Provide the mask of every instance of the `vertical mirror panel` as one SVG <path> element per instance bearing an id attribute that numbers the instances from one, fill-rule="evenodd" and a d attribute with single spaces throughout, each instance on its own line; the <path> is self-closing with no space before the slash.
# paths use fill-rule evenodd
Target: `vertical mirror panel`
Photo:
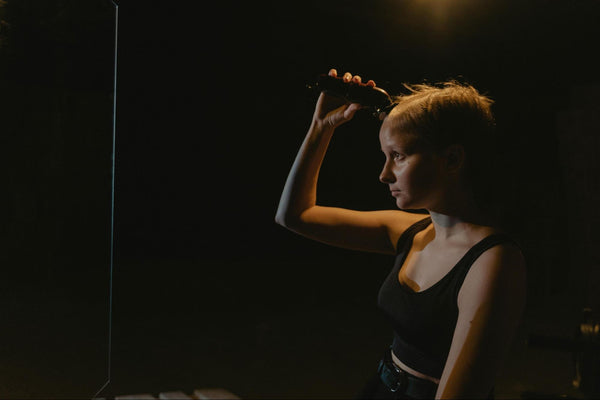
<path id="1" fill-rule="evenodd" d="M 91 398 L 109 381 L 112 252 L 114 129 L 116 30 L 116 5 L 108 0 L 63 1 L 59 0 L 1 0 L 0 5 L 0 101 L 3 198 L 1 233 L 0 328 L 0 397 L 4 399 L 19 398 Z"/>

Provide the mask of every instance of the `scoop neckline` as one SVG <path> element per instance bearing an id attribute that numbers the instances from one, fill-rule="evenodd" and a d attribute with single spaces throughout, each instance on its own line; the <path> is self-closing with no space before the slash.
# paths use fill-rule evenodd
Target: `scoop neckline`
<path id="1" fill-rule="evenodd" d="M 408 247 L 404 253 L 397 272 L 396 273 L 395 280 L 402 290 L 410 294 L 416 295 L 423 294 L 429 291 L 439 285 L 451 275 L 454 271 L 466 258 L 473 250 L 477 246 L 482 242 L 490 237 L 491 237 L 499 233 L 493 233 L 483 238 L 476 243 L 468 249 L 465 253 L 446 274 L 432 285 L 425 289 L 424 290 L 416 291 L 411 290 L 408 286 L 402 284 L 399 279 L 399 274 L 413 245 L 415 235 L 424 229 L 430 224 L 427 224 L 424 228 L 418 231 L 411 235 L 408 242 Z"/>
<path id="2" fill-rule="evenodd" d="M 408 250 L 404 252 L 402 259 L 395 277 L 395 280 L 400 287 L 403 291 L 412 295 L 418 295 L 423 294 L 427 292 L 431 289 L 438 285 L 448 277 L 455 269 L 466 256 L 470 252 L 470 248 L 461 258 L 443 277 L 430 286 L 425 289 L 418 291 L 414 291 L 407 286 L 401 283 L 399 278 L 399 274 L 406 260 L 407 255 L 412 248 L 414 235 L 410 240 Z"/>

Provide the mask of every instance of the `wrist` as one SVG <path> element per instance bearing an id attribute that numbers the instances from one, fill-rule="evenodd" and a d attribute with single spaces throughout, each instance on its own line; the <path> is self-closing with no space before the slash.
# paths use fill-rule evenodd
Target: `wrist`
<path id="1" fill-rule="evenodd" d="M 320 119 L 313 119 L 311 126 L 309 130 L 311 132 L 324 135 L 332 135 L 335 129 L 335 126 L 331 124 L 332 123 L 328 120 Z"/>

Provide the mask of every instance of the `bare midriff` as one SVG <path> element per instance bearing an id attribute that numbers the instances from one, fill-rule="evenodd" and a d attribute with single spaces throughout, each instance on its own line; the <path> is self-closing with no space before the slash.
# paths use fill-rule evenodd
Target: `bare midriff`
<path id="1" fill-rule="evenodd" d="M 439 384 L 440 380 L 417 371 L 407 366 L 398 359 L 394 353 L 390 349 L 392 357 L 392 358 L 395 364 L 403 370 L 417 377 L 431 381 L 437 384 Z"/>

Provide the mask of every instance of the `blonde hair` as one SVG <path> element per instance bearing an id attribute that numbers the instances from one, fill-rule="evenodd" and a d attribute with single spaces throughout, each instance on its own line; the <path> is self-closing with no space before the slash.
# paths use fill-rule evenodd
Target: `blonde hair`
<path id="1" fill-rule="evenodd" d="M 477 91 L 473 86 L 452 80 L 434 85 L 422 84 L 404 85 L 410 93 L 393 98 L 397 104 L 391 111 L 388 117 L 393 128 L 404 134 L 408 134 L 414 137 L 416 146 L 434 151 L 440 151 L 451 145 L 462 145 L 465 151 L 465 177 L 476 195 L 476 200 L 482 205 L 491 201 L 493 196 L 492 192 L 496 171 L 494 167 L 494 149 L 497 141 L 494 117 L 491 108 L 493 100 Z"/>
<path id="2" fill-rule="evenodd" d="M 462 144 L 468 150 L 479 141 L 488 139 L 493 130 L 495 123 L 491 108 L 493 101 L 488 97 L 481 94 L 472 86 L 452 80 L 435 85 L 421 84 L 403 85 L 410 93 L 394 97 L 394 102 L 398 103 L 392 110 L 389 116 L 394 127 L 402 131 L 416 136 L 418 140 L 430 145 L 438 151 L 452 144 Z"/>

